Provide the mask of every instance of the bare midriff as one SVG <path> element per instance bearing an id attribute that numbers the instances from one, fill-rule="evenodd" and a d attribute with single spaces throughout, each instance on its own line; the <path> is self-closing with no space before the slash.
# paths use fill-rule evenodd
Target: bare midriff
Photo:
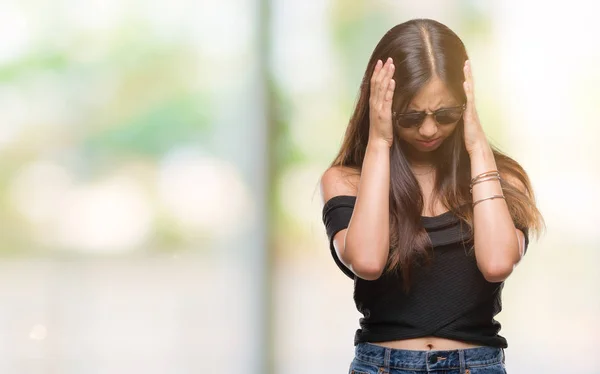
<path id="1" fill-rule="evenodd" d="M 410 350 L 449 350 L 473 348 L 480 347 L 480 345 L 471 344 L 459 341 L 435 337 L 424 337 L 422 338 L 408 339 L 384 342 L 376 342 L 370 343 L 388 348 Z"/>

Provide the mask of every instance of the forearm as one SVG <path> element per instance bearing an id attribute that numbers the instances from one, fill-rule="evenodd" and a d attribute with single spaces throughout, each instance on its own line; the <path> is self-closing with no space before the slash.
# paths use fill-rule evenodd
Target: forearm
<path id="1" fill-rule="evenodd" d="M 476 257 L 479 268 L 488 280 L 501 281 L 507 277 L 520 257 L 518 240 L 513 222 L 505 199 L 499 198 L 482 201 L 473 207 L 474 243 Z M 470 153 L 472 178 L 485 172 L 498 170 L 491 148 L 486 141 Z M 488 181 L 480 183 L 474 185 L 472 193 L 473 202 L 495 195 L 503 195 L 500 180 L 493 179 Z"/>
<path id="2" fill-rule="evenodd" d="M 388 258 L 389 248 L 389 202 L 390 168 L 390 147 L 383 142 L 369 141 L 363 163 L 356 201 L 353 214 L 347 232 L 345 242 L 345 258 L 357 273 L 361 271 L 373 274 L 375 278 L 382 272 Z"/>

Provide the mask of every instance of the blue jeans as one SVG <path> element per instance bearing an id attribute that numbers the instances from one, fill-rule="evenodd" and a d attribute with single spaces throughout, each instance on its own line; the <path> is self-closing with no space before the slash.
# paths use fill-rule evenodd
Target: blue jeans
<path id="1" fill-rule="evenodd" d="M 422 351 L 404 350 L 387 348 L 368 343 L 360 343 L 355 348 L 355 357 L 350 367 L 349 374 L 423 374 L 427 373 L 444 374 L 506 374 L 504 362 L 504 352 L 502 348 L 483 347 L 442 351 Z"/>

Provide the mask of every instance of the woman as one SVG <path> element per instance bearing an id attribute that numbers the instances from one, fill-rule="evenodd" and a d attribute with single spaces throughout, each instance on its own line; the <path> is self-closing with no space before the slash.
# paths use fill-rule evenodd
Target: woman
<path id="1" fill-rule="evenodd" d="M 349 372 L 356 374 L 426 372 L 461 373 L 504 373 L 504 349 L 507 344 L 494 317 L 500 310 L 503 283 L 526 252 L 529 232 L 539 232 L 544 223 L 536 207 L 529 179 L 519 164 L 489 145 L 476 113 L 470 63 L 463 43 L 448 27 L 431 20 L 412 20 L 396 26 L 386 33 L 374 50 L 365 73 L 356 107 L 348 125 L 341 150 L 321 179 L 324 221 L 334 259 L 342 271 L 354 280 L 354 297 L 357 308 L 363 315 L 355 337 L 355 356 Z"/>

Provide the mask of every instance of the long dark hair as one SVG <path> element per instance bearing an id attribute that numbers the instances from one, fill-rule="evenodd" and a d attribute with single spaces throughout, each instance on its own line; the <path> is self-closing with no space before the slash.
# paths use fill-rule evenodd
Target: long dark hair
<path id="1" fill-rule="evenodd" d="M 371 56 L 362 81 L 356 106 L 347 128 L 341 149 L 330 166 L 345 166 L 360 172 L 365 154 L 369 131 L 369 103 L 370 81 L 377 60 L 385 61 L 388 57 L 392 57 L 395 65 L 394 79 L 397 83 L 392 106 L 394 111 L 401 112 L 405 111 L 413 97 L 434 75 L 443 81 L 456 99 L 465 104 L 466 98 L 462 84 L 464 80 L 463 67 L 468 57 L 464 44 L 454 32 L 441 23 L 426 19 L 415 19 L 395 26 L 386 33 L 377 45 Z M 411 268 L 415 263 L 428 260 L 431 243 L 421 221 L 424 200 L 418 183 L 403 150 L 405 146 L 400 140 L 394 127 L 395 138 L 390 153 L 390 253 L 385 271 L 400 271 L 406 287 L 410 282 Z M 473 223 L 472 201 L 469 187 L 471 174 L 469 157 L 464 144 L 464 123 L 461 119 L 450 137 L 434 152 L 436 175 L 432 201 L 439 199 L 446 208 L 458 216 L 472 231 Z M 503 180 L 502 185 L 511 215 L 517 227 L 526 228 L 537 234 L 543 228 L 543 219 L 535 204 L 534 194 L 527 174 L 518 163 L 493 147 L 495 159 Z M 525 187 L 525 193 L 521 191 L 518 181 Z"/>

